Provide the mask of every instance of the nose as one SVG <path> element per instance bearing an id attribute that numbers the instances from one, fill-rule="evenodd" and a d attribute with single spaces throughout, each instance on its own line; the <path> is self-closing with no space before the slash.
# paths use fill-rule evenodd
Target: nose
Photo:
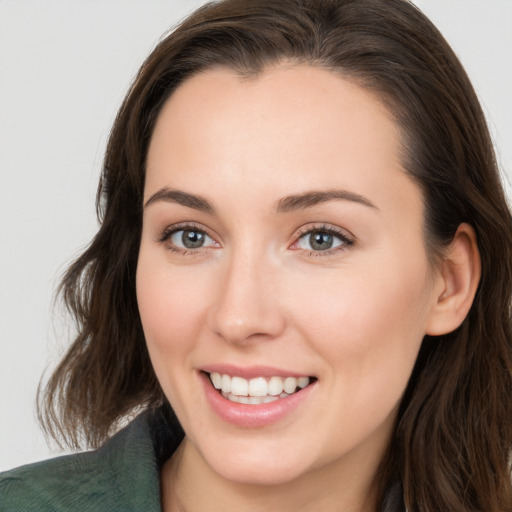
<path id="1" fill-rule="evenodd" d="M 211 330 L 227 342 L 235 344 L 245 343 L 251 340 L 269 340 L 277 337 L 284 331 L 286 322 L 284 313 L 279 303 L 277 272 L 275 268 L 261 257 L 240 254 L 233 256 L 230 260 L 225 262 L 224 270 L 221 274 L 222 278 L 209 312 L 209 322 Z"/>

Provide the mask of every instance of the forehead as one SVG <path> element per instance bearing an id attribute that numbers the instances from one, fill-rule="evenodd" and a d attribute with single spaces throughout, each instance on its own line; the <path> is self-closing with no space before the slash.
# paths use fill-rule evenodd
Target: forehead
<path id="1" fill-rule="evenodd" d="M 149 150 L 147 163 L 146 198 L 160 187 L 171 185 L 181 189 L 193 189 L 197 194 L 208 195 L 217 190 L 220 182 L 224 191 L 232 187 L 232 192 L 253 196 L 259 192 L 269 197 L 297 193 L 311 189 L 342 188 L 366 195 L 388 195 L 387 200 L 393 200 L 399 180 L 408 180 L 407 186 L 414 186 L 403 170 L 400 160 L 400 132 L 388 110 L 376 95 L 325 69 L 305 65 L 291 66 L 280 65 L 269 69 L 254 78 L 243 78 L 227 68 L 213 69 L 198 74 L 185 81 L 165 104 L 157 120 Z"/>
<path id="2" fill-rule="evenodd" d="M 243 140 L 244 135 L 253 136 L 256 130 L 268 134 L 268 139 L 280 140 L 283 132 L 289 136 L 307 134 L 315 139 L 337 137 L 337 142 L 349 144 L 351 133 L 356 133 L 358 129 L 366 130 L 369 136 L 380 130 L 379 139 L 374 137 L 368 142 L 381 143 L 394 150 L 399 137 L 398 130 L 388 110 L 375 94 L 323 68 L 306 65 L 282 65 L 276 65 L 253 77 L 244 77 L 227 68 L 214 68 L 194 75 L 181 84 L 165 104 L 158 118 L 153 137 L 153 143 L 161 131 L 166 130 L 170 136 L 173 127 L 181 126 L 173 136 L 187 138 L 191 133 L 181 130 L 195 122 L 194 132 L 204 134 L 209 131 L 223 137 L 226 131 L 238 127 L 245 128 L 236 133 L 231 131 L 231 138 Z"/>

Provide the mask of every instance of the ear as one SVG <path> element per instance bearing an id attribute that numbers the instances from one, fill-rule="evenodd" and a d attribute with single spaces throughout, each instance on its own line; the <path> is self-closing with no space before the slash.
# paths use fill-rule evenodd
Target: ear
<path id="1" fill-rule="evenodd" d="M 435 336 L 449 333 L 459 327 L 469 312 L 480 280 L 481 272 L 481 264 L 475 231 L 469 224 L 462 223 L 458 228 L 452 241 L 443 257 L 434 286 L 435 293 L 434 300 L 436 301 L 433 305 L 427 320 L 426 334 Z"/>

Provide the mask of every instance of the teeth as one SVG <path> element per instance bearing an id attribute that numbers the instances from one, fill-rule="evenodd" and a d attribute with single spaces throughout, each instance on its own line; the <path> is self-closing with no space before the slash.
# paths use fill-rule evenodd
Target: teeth
<path id="1" fill-rule="evenodd" d="M 268 384 L 268 392 L 270 395 L 277 396 L 281 394 L 283 390 L 283 382 L 282 378 L 278 377 L 271 377 Z M 306 377 L 308 380 L 309 382 L 309 378 Z"/>
<path id="2" fill-rule="evenodd" d="M 211 373 L 210 376 L 210 378 L 213 384 L 216 389 L 221 389 L 222 387 L 222 376 L 218 373 Z"/>
<path id="3" fill-rule="evenodd" d="M 231 383 L 230 390 L 232 394 L 240 396 L 247 396 L 249 393 L 249 385 L 246 379 L 239 377 L 231 377 Z M 224 375 L 223 378 L 224 381 Z"/>
<path id="4" fill-rule="evenodd" d="M 268 384 L 265 378 L 261 377 L 257 378 L 254 378 L 249 381 L 248 390 L 248 394 L 252 397 L 263 397 L 268 395 Z"/>
<path id="5" fill-rule="evenodd" d="M 284 381 L 283 388 L 286 393 L 290 394 L 294 392 L 297 387 L 297 379 L 292 377 L 287 377 Z"/>
<path id="6" fill-rule="evenodd" d="M 221 380 L 221 388 L 224 393 L 229 393 L 231 390 L 231 378 L 228 376 L 230 375 L 222 375 Z"/>
<path id="7" fill-rule="evenodd" d="M 309 383 L 309 377 L 300 377 L 297 379 L 297 383 L 298 387 L 302 389 L 302 388 L 306 387 Z"/>
<path id="8" fill-rule="evenodd" d="M 248 380 L 238 376 L 233 376 L 212 372 L 210 375 L 211 382 L 215 388 L 221 391 L 224 397 L 230 400 L 246 404 L 256 404 L 267 403 L 276 399 L 285 397 L 307 386 L 310 381 L 310 377 L 288 377 L 284 378 L 277 376 L 273 376 L 269 379 L 262 377 L 258 377 Z"/>
<path id="9" fill-rule="evenodd" d="M 259 397 L 245 396 L 238 396 L 231 393 L 226 394 L 222 393 L 225 398 L 233 402 L 241 403 L 249 405 L 258 405 L 272 402 L 278 400 L 280 397 L 272 396 Z M 290 395 L 283 393 L 283 395 L 280 399 Z"/>

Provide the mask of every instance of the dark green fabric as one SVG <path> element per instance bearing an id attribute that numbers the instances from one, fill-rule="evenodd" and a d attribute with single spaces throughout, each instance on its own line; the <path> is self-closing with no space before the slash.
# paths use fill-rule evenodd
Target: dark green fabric
<path id="1" fill-rule="evenodd" d="M 168 415 L 160 411 L 143 413 L 96 451 L 65 456 L 25 466 L 0 474 L 0 512 L 76 512 L 129 511 L 161 512 L 159 474 L 161 465 L 177 447 L 183 435 L 177 421 L 169 420 Z"/>

